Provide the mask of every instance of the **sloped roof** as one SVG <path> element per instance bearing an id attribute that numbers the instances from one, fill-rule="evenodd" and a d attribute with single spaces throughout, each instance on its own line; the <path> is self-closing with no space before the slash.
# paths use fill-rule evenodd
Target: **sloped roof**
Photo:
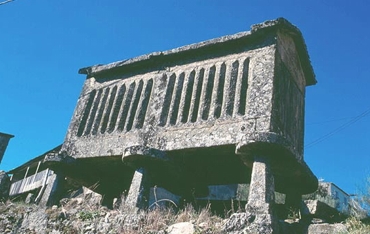
<path id="1" fill-rule="evenodd" d="M 20 171 L 26 169 L 26 168 L 31 166 L 33 165 L 37 166 L 36 165 L 39 161 L 43 160 L 46 155 L 53 152 L 59 152 L 61 148 L 62 144 L 61 144 L 50 150 L 34 158 L 19 166 L 7 172 L 7 174 L 12 174 L 18 171 Z"/>
<path id="2" fill-rule="evenodd" d="M 309 57 L 304 39 L 299 29 L 284 18 L 277 18 L 279 19 L 266 21 L 262 23 L 253 25 L 251 26 L 251 30 L 221 37 L 197 43 L 188 45 L 165 51 L 151 53 L 125 60 L 115 62 L 104 65 L 101 64 L 79 69 L 79 74 L 84 74 L 91 76 L 101 73 L 114 70 L 121 70 L 140 63 L 147 62 L 157 63 L 159 61 L 164 61 L 167 59 L 171 59 L 171 55 L 189 54 L 189 52 L 201 49 L 214 47 L 234 41 L 245 39 L 253 41 L 266 33 L 282 29 L 289 32 L 289 34 L 295 41 L 302 66 L 306 79 L 306 85 L 313 85 L 317 83 L 315 76 Z"/>

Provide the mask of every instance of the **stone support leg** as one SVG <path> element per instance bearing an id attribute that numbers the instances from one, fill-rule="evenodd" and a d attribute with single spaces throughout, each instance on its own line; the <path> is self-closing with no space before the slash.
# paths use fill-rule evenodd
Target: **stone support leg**
<path id="1" fill-rule="evenodd" d="M 41 195 L 41 196 L 39 203 L 40 206 L 50 206 L 58 203 L 58 201 L 60 193 L 60 189 L 62 188 L 62 184 L 64 181 L 64 175 L 60 174 L 54 174 L 50 176 L 49 176 L 47 180 L 47 183 L 41 189 L 39 196 Z M 39 200 L 37 197 L 36 200 Z"/>
<path id="2" fill-rule="evenodd" d="M 248 202 L 246 206 L 246 212 L 249 217 L 250 224 L 246 228 L 247 233 L 278 233 L 278 224 L 275 216 L 273 207 L 275 200 L 274 192 L 275 188 L 274 183 L 274 178 L 267 158 L 262 156 L 255 156 L 253 166 L 249 193 Z"/>
<path id="3" fill-rule="evenodd" d="M 149 198 L 150 192 L 150 184 L 147 172 L 144 168 L 139 168 L 141 169 L 136 170 L 134 174 L 130 188 L 125 202 L 125 206 L 128 207 L 133 208 L 144 209 L 148 207 Z"/>

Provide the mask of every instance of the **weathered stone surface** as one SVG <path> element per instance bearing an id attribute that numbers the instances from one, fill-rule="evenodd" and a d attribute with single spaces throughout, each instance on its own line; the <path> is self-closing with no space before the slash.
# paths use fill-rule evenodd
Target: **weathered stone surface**
<path id="1" fill-rule="evenodd" d="M 0 171 L 0 201 L 6 201 L 8 197 L 10 189 L 10 180 L 9 176 L 4 172 L 6 171 Z"/>
<path id="2" fill-rule="evenodd" d="M 60 174 L 53 174 L 49 176 L 47 180 L 48 180 L 44 187 L 42 188 L 41 189 L 39 196 L 41 195 L 41 197 L 37 197 L 36 200 L 40 206 L 48 206 L 53 205 L 59 201 L 59 196 L 61 195 L 57 192 L 62 188 L 62 184 L 64 180 L 64 176 Z"/>
<path id="3" fill-rule="evenodd" d="M 44 234 L 43 233 L 47 234 L 46 233 L 48 219 L 47 215 L 44 209 L 40 209 L 35 211 L 30 210 L 24 214 L 24 217 L 21 224 L 21 230 L 23 229 L 25 233 L 28 231 L 28 233 L 32 233 L 32 232 Z"/>
<path id="4" fill-rule="evenodd" d="M 140 209 L 143 209 L 148 207 L 149 198 L 150 192 L 150 187 L 149 180 L 147 172 L 144 168 L 139 168 L 141 169 L 136 170 L 134 174 L 130 188 L 125 202 L 125 206 L 132 207 L 136 207 Z"/>
<path id="5" fill-rule="evenodd" d="M 254 221 L 255 217 L 255 216 L 250 214 L 244 213 L 234 213 L 227 221 L 224 225 L 223 228 L 224 231 L 228 233 L 235 233 L 242 232 L 245 228 L 247 226 Z"/>
<path id="6" fill-rule="evenodd" d="M 258 231 L 258 233 L 273 233 L 273 232 L 277 233 L 278 228 L 277 226 L 276 219 L 273 208 L 275 201 L 274 193 L 275 189 L 274 184 L 274 179 L 271 171 L 270 164 L 267 158 L 263 156 L 255 156 L 253 165 L 251 181 L 249 193 L 248 202 L 246 206 L 246 211 L 256 218 L 248 225 L 247 229 L 249 232 Z"/>
<path id="7" fill-rule="evenodd" d="M 29 193 L 26 198 L 25 201 L 26 204 L 33 203 L 35 201 L 35 197 L 34 194 L 30 193 Z"/>
<path id="8" fill-rule="evenodd" d="M 257 214 L 269 212 L 270 213 L 271 209 L 271 205 L 273 205 L 275 199 L 274 194 L 275 189 L 274 186 L 274 180 L 273 176 L 271 172 L 270 165 L 267 158 L 262 156 L 255 156 L 255 160 L 253 164 L 252 174 L 249 193 L 248 202 L 247 207 L 246 205 L 246 210 Z"/>
<path id="9" fill-rule="evenodd" d="M 325 223 L 323 224 L 312 224 L 309 226 L 307 234 L 338 234 L 347 233 L 347 229 L 345 225 L 340 223 L 333 224 L 329 224 Z"/>
<path id="10" fill-rule="evenodd" d="M 182 223 L 177 223 L 170 226 L 166 230 L 168 234 L 193 234 L 195 232 L 195 228 L 193 224 L 189 222 L 180 222 Z"/>
<path id="11" fill-rule="evenodd" d="M 223 227 L 223 231 L 227 233 L 236 234 L 249 233 L 247 234 L 264 233 L 279 233 L 279 228 L 270 214 L 253 214 L 248 211 L 244 213 L 236 213 L 231 216 L 226 222 Z"/>

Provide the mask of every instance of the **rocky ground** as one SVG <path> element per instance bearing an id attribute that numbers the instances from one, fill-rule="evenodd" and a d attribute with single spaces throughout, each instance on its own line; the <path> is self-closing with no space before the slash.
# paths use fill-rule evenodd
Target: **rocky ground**
<path id="1" fill-rule="evenodd" d="M 0 204 L 0 233 L 19 233 L 23 234 L 38 233 L 84 233 L 88 234 L 103 233 L 140 233 L 179 234 L 206 233 L 213 234 L 230 232 L 223 231 L 228 219 L 223 219 L 219 217 L 211 215 L 209 209 L 205 208 L 198 212 L 189 206 L 177 212 L 167 209 L 155 209 L 148 212 L 125 209 L 125 213 L 118 209 L 109 209 L 103 206 L 97 204 L 87 203 L 84 199 L 78 198 L 71 199 L 63 199 L 60 206 L 54 206 L 50 208 L 42 208 L 34 204 L 28 204 L 16 202 L 8 202 Z M 305 228 L 304 233 L 348 233 L 345 224 L 311 224 Z M 281 225 L 281 233 L 301 233 L 302 224 L 292 221 Z M 235 233 L 243 233 L 241 232 L 232 232 Z"/>
<path id="2" fill-rule="evenodd" d="M 138 233 L 152 234 L 156 233 L 163 234 L 194 234 L 207 233 L 211 234 L 226 233 L 239 234 L 248 229 L 248 221 L 251 217 L 243 217 L 247 215 L 243 212 L 231 215 L 234 211 L 228 212 L 225 216 L 232 215 L 227 218 L 222 218 L 211 214 L 210 207 L 208 206 L 198 211 L 191 206 L 187 206 L 182 209 L 175 210 L 169 209 L 153 209 L 149 211 L 139 211 L 125 207 L 117 202 L 114 210 L 100 205 L 100 197 L 95 196 L 94 193 L 83 193 L 78 196 L 71 198 L 65 198 L 60 201 L 59 205 L 47 208 L 40 207 L 35 204 L 27 204 L 24 202 L 9 201 L 0 203 L 0 233 L 19 233 L 24 234 L 35 233 L 39 234 L 48 233 L 84 233 L 88 234 L 103 233 L 125 233 L 129 234 Z M 295 219 L 279 220 L 279 225 L 280 233 L 304 233 L 308 234 L 355 233 L 357 234 L 370 233 L 370 226 L 363 223 L 353 218 L 341 223 L 331 224 L 319 222 L 315 219 Z M 238 231 L 234 228 L 239 226 Z M 257 233 L 255 232 L 245 232 L 248 233 Z"/>
<path id="3" fill-rule="evenodd" d="M 169 233 L 222 233 L 221 231 L 224 220 L 218 217 L 211 215 L 207 209 L 197 212 L 189 206 L 179 212 L 175 212 L 167 209 L 157 209 L 146 212 L 138 212 L 134 210 L 122 212 L 118 209 L 110 210 L 103 206 L 97 206 L 86 203 L 81 199 L 64 199 L 59 207 L 55 206 L 45 209 L 33 204 L 17 203 L 8 202 L 0 204 L 0 233 L 67 233 L 163 233 L 161 234 Z"/>

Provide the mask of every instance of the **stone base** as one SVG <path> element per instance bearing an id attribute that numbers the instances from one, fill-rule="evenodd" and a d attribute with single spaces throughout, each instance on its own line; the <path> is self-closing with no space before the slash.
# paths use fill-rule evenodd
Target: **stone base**
<path id="1" fill-rule="evenodd" d="M 41 188 L 40 195 L 42 194 L 41 200 L 39 196 L 36 199 L 36 204 L 38 201 L 39 206 L 43 207 L 47 206 L 51 206 L 59 202 L 59 190 L 63 187 L 62 184 L 64 180 L 64 176 L 60 174 L 53 174 L 47 178 L 47 182 L 45 186 L 46 187 Z"/>
<path id="2" fill-rule="evenodd" d="M 274 234 L 278 233 L 278 225 L 274 222 L 275 218 L 268 214 L 260 214 L 256 215 L 249 212 L 243 213 L 236 213 L 231 216 L 224 225 L 223 229 L 226 233 L 237 234 L 246 234 L 244 233 L 253 234 L 259 233 L 270 234 Z"/>

